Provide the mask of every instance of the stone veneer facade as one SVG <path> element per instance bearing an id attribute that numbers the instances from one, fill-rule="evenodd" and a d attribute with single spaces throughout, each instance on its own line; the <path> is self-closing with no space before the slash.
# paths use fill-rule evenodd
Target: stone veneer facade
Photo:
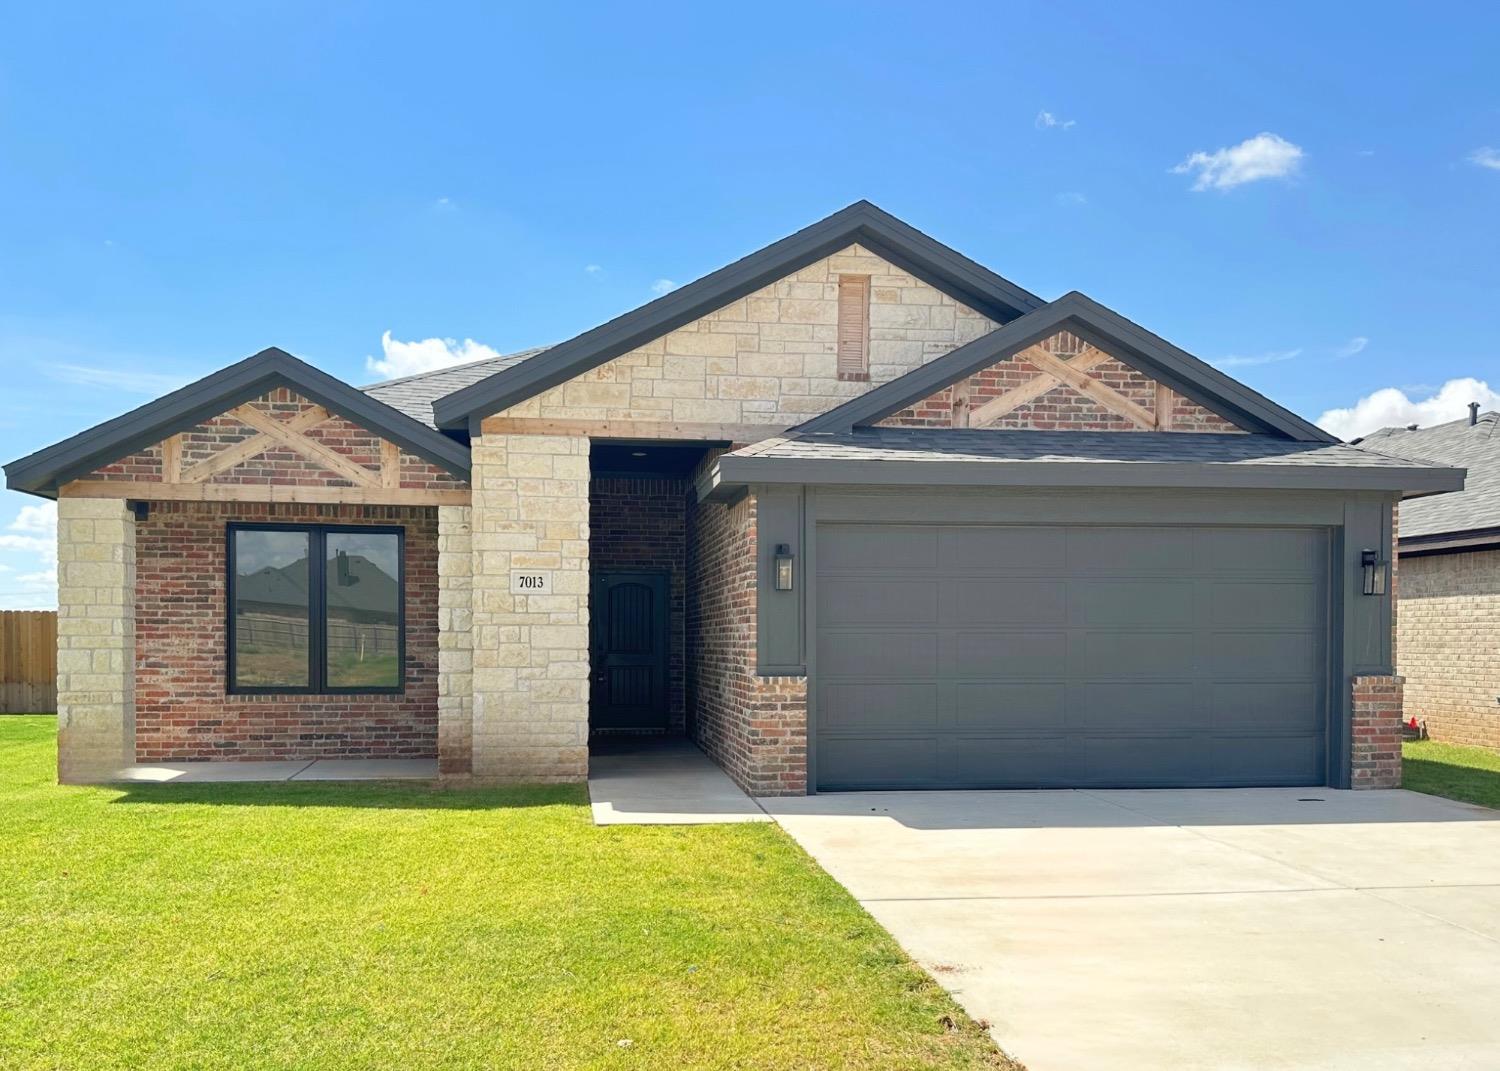
<path id="1" fill-rule="evenodd" d="M 471 442 L 472 492 L 470 573 L 472 670 L 471 772 L 475 778 L 489 781 L 568 782 L 586 779 L 588 758 L 589 439 L 584 436 L 508 435 L 485 431 Z M 554 584 L 549 595 L 511 593 L 511 570 L 549 570 Z"/>
<path id="2" fill-rule="evenodd" d="M 1400 559 L 1401 611 L 1398 620 L 1397 667 L 1405 682 L 1405 712 L 1423 722 L 1433 739 L 1500 749 L 1500 548 L 1475 551 L 1404 557 Z"/>
<path id="3" fill-rule="evenodd" d="M 57 662 L 59 779 L 66 783 L 102 780 L 133 759 L 136 637 L 135 632 L 136 553 L 134 516 L 121 499 L 61 499 L 58 503 L 58 658 Z"/>
<path id="4" fill-rule="evenodd" d="M 822 260 L 617 358 L 505 410 L 503 416 L 585 421 L 699 422 L 788 426 L 807 420 L 993 330 L 999 325 L 856 245 Z M 836 368 L 838 274 L 870 275 L 869 382 L 840 381 Z"/>

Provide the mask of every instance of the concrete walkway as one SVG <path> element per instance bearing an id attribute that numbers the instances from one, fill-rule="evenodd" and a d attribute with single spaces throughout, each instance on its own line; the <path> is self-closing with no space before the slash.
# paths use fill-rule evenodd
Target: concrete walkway
<path id="1" fill-rule="evenodd" d="M 1500 1069 L 1500 812 L 1413 793 L 1269 790 L 856 793 L 764 800 L 767 810 L 898 939 L 1030 1071 L 1134 1069 Z"/>
<path id="2" fill-rule="evenodd" d="M 598 738 L 591 746 L 588 784 L 594 820 L 597 825 L 640 824 L 703 824 L 770 821 L 770 817 L 691 741 L 678 737 L 622 737 Z"/>
<path id="3" fill-rule="evenodd" d="M 111 780 L 136 783 L 211 783 L 303 781 L 437 780 L 437 759 L 348 759 L 344 760 L 251 761 L 157 763 L 132 765 L 117 772 Z"/>

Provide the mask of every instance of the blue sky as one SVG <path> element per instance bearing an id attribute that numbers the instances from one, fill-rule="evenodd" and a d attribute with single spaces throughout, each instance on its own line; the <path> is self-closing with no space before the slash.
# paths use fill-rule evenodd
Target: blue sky
<path id="1" fill-rule="evenodd" d="M 425 5 L 419 10 L 367 4 L 20 5 L 7 13 L 0 63 L 0 460 L 16 458 L 273 343 L 357 384 L 427 361 L 513 350 L 569 337 L 864 196 L 1047 298 L 1079 288 L 1312 418 L 1366 401 L 1329 425 L 1350 434 L 1372 423 L 1457 418 L 1470 397 L 1500 405 L 1484 383 L 1500 386 L 1496 246 L 1500 185 L 1500 11 L 1489 5 L 1162 5 L 1144 15 L 1136 4 L 761 4 L 740 11 L 728 5 Z M 49 512 L 36 498 L 0 493 L 0 608 L 51 605 Z"/>

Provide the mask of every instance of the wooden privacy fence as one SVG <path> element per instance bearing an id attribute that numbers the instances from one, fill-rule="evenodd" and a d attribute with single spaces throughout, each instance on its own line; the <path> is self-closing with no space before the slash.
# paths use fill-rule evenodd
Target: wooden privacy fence
<path id="1" fill-rule="evenodd" d="M 55 611 L 0 611 L 0 714 L 15 713 L 50 712 L 56 709 L 56 675 L 57 615 Z"/>

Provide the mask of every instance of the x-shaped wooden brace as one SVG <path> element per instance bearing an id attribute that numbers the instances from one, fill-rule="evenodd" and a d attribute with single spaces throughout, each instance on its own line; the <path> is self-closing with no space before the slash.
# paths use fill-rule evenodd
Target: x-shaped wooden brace
<path id="1" fill-rule="evenodd" d="M 1060 384 L 1065 385 L 1109 411 L 1123 417 L 1142 429 L 1154 429 L 1160 426 L 1155 415 L 1094 377 L 1087 375 L 1087 371 L 1109 359 L 1109 354 L 1091 347 L 1067 361 L 1037 344 L 1014 355 L 1039 369 L 1041 374 L 970 411 L 968 417 L 969 426 L 982 426 L 1036 399 Z"/>

